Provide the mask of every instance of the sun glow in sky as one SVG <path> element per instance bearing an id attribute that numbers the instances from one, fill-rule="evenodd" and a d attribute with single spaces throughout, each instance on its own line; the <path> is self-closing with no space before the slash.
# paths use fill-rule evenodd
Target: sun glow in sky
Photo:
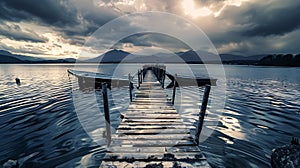
<path id="1" fill-rule="evenodd" d="M 211 14 L 212 12 L 209 8 L 205 7 L 203 7 L 197 8 L 195 2 L 192 0 L 183 0 L 182 2 L 183 10 L 184 8 L 184 13 L 187 15 L 189 15 L 194 18 L 201 16 L 207 16 Z"/>
<path id="2" fill-rule="evenodd" d="M 200 6 L 196 4 L 194 0 L 183 0 L 182 3 L 182 7 L 185 15 L 187 15 L 195 19 L 196 18 L 197 18 L 200 16 L 208 16 L 212 14 L 216 17 L 218 17 L 224 9 L 228 6 L 235 6 L 240 7 L 244 1 L 245 2 L 250 1 L 248 0 L 227 0 L 223 1 L 223 5 L 220 5 L 222 6 L 218 8 L 213 10 L 212 7 L 213 9 L 214 5 L 204 6 Z"/>

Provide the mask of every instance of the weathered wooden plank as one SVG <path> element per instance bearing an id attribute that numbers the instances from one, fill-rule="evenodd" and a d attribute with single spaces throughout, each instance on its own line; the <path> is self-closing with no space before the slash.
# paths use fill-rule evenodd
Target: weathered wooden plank
<path id="1" fill-rule="evenodd" d="M 123 118 L 130 119 L 179 119 L 179 115 L 170 114 L 166 114 L 162 115 L 156 114 L 152 115 L 154 114 L 151 115 L 151 114 L 140 115 L 142 114 L 138 115 L 134 116 L 134 115 L 127 114 L 123 116 L 125 117 Z"/>
<path id="2" fill-rule="evenodd" d="M 164 147 L 181 146 L 195 146 L 195 144 L 194 140 L 180 140 L 182 141 L 174 140 L 153 140 L 149 139 L 139 140 L 124 140 L 116 139 L 118 140 L 114 140 L 111 142 L 115 144 L 113 145 L 118 145 L 122 146 L 124 145 L 126 146 L 131 145 L 134 147 Z"/>
<path id="3" fill-rule="evenodd" d="M 170 108 L 161 109 L 159 108 L 155 109 L 143 108 L 135 107 L 137 108 L 129 108 L 128 107 L 127 112 L 148 112 L 146 113 L 157 112 L 155 113 L 160 112 L 173 112 L 177 113 L 176 109 Z"/>
<path id="4" fill-rule="evenodd" d="M 166 113 L 162 114 L 158 113 L 154 114 L 156 113 L 149 113 L 143 112 L 145 113 L 140 112 L 142 113 L 125 113 L 124 116 L 130 118 L 146 117 L 153 118 L 153 117 L 155 118 L 160 116 L 161 117 L 166 117 L 170 118 L 171 117 L 175 118 L 179 118 L 179 114 L 175 112 L 171 113 Z"/>
<path id="5" fill-rule="evenodd" d="M 151 105 L 148 104 L 144 105 L 130 104 L 129 107 L 131 109 L 137 108 L 142 109 L 162 109 L 160 110 L 168 109 L 172 109 L 174 108 L 164 105 L 156 105 L 152 104 L 154 105 L 149 104 Z"/>
<path id="6" fill-rule="evenodd" d="M 132 111 L 126 111 L 128 112 L 121 114 L 125 116 L 125 115 L 127 116 L 142 115 L 166 115 L 164 114 L 169 115 L 180 115 L 175 111 L 177 110 L 173 111 L 175 110 L 165 110 L 163 111 L 162 109 L 162 112 L 157 111 L 159 110 L 151 111 L 143 110 L 145 111 L 138 111 L 134 110 Z"/>
<path id="7" fill-rule="evenodd" d="M 137 122 L 124 122 L 120 125 L 126 124 L 124 125 L 133 125 L 131 126 L 140 125 L 163 125 L 161 126 L 169 125 L 173 125 L 173 126 L 186 124 L 187 125 L 191 125 L 190 123 L 184 122 L 172 122 L 166 121 L 168 122 L 152 121 L 147 122 L 145 121 L 141 121 Z"/>
<path id="8" fill-rule="evenodd" d="M 166 126 L 158 125 L 130 125 L 132 126 L 126 125 L 120 125 L 118 128 L 118 130 L 123 130 L 121 129 L 127 130 L 144 129 L 192 129 L 196 127 L 193 126 L 177 125 L 164 125 Z"/>
<path id="9" fill-rule="evenodd" d="M 167 134 L 161 135 L 163 134 L 151 135 L 129 135 L 122 134 L 118 135 L 112 135 L 112 139 L 117 139 L 132 140 L 136 139 L 137 140 L 143 140 L 148 139 L 146 140 L 153 139 L 153 140 L 156 139 L 156 140 L 169 139 L 179 140 L 186 139 L 193 139 L 190 134 Z"/>
<path id="10" fill-rule="evenodd" d="M 190 132 L 188 129 L 151 129 L 135 130 L 125 130 L 119 129 L 115 132 L 118 134 L 134 135 L 143 134 L 152 134 L 150 135 L 155 134 L 186 134 Z"/>
<path id="11" fill-rule="evenodd" d="M 205 160 L 205 158 L 202 153 L 196 152 L 190 152 L 186 153 L 178 153 L 174 154 L 168 153 L 107 153 L 107 154 L 103 160 L 107 160 L 124 161 L 131 159 L 142 161 L 150 161 L 148 160 L 155 161 L 175 161 L 173 160 L 180 161 L 193 161 Z"/>
<path id="12" fill-rule="evenodd" d="M 154 98 L 145 98 L 141 99 L 138 99 L 131 103 L 134 104 L 141 104 L 146 103 L 159 104 L 168 102 L 168 99 L 166 98 L 158 98 L 161 100 L 151 100 Z M 148 99 L 150 100 L 145 100 Z"/>
<path id="13" fill-rule="evenodd" d="M 197 152 L 201 152 L 199 148 L 196 146 L 181 146 L 161 147 L 135 147 L 131 145 L 125 146 L 118 146 L 116 145 L 111 147 L 107 150 L 109 154 L 110 153 L 180 153 Z"/>
<path id="14" fill-rule="evenodd" d="M 132 123 L 137 122 L 154 122 L 159 123 L 157 122 L 161 123 L 168 122 L 170 123 L 173 122 L 178 123 L 176 122 L 181 122 L 182 120 L 177 118 L 175 119 L 127 119 L 125 118 L 123 122 L 128 122 Z"/>
<path id="15" fill-rule="evenodd" d="M 193 168 L 197 167 L 198 168 L 206 168 L 210 167 L 207 162 L 207 161 L 192 162 L 190 163 L 185 162 L 169 161 L 162 162 L 160 161 L 150 161 L 144 162 L 138 161 L 130 162 L 130 163 L 126 161 L 125 162 L 111 161 L 106 161 L 102 163 L 101 168 L 121 168 L 129 167 L 127 168 L 138 167 L 158 167 L 156 168 L 163 167 L 167 168 L 176 167 Z"/>
<path id="16" fill-rule="evenodd" d="M 136 95 L 136 98 L 138 96 L 144 98 L 164 98 L 167 97 L 159 94 L 150 94 L 152 95 L 148 94 L 143 94 L 145 95 Z"/>

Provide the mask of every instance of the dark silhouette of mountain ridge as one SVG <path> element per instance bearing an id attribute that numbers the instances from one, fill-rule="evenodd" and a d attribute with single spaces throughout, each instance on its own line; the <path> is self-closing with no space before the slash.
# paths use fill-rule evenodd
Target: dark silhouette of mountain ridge
<path id="1" fill-rule="evenodd" d="M 75 63 L 76 61 L 76 59 L 70 58 L 63 59 L 49 60 L 43 59 L 41 58 L 28 56 L 22 55 L 13 54 L 8 51 L 2 50 L 0 50 L 0 63 L 5 64 L 12 63 L 29 63 L 27 64 L 34 63 Z"/>

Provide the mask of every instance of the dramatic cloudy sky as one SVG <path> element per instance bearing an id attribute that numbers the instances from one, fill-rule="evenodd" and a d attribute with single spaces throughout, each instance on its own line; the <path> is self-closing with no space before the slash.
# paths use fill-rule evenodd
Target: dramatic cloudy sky
<path id="1" fill-rule="evenodd" d="M 104 49 L 84 46 L 87 39 L 100 27 L 106 23 L 118 17 L 138 12 L 153 11 L 157 11 L 168 12 L 182 17 L 192 22 L 205 32 L 216 48 L 219 53 L 230 53 L 246 55 L 250 55 L 268 53 L 300 53 L 300 9 L 300 0 L 294 0 L 184 0 L 74 0 L 0 0 L 0 49 L 9 51 L 13 53 L 35 56 L 50 57 L 57 58 L 76 57 L 83 52 L 99 54 Z M 186 46 L 171 37 L 158 34 L 136 34 L 120 41 L 116 48 L 130 51 L 142 47 L 159 47 L 174 51 L 184 50 Z M 122 26 L 122 30 L 137 29 L 145 23 L 141 22 L 130 23 L 125 21 Z M 159 25 L 165 22 L 165 18 L 156 18 L 152 20 L 153 24 Z M 192 32 L 186 36 L 193 37 Z M 112 32 L 109 36 L 113 36 Z"/>

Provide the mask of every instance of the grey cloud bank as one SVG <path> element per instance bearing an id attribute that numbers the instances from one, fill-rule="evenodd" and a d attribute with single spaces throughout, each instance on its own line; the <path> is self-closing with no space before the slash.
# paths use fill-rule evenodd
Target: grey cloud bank
<path id="1" fill-rule="evenodd" d="M 284 1 L 274 0 L 270 0 L 261 2 L 254 0 L 245 1 L 241 0 L 236 2 L 236 4 L 230 4 L 229 0 L 217 1 L 209 0 L 193 1 L 196 5 L 189 10 L 194 13 L 187 14 L 187 9 L 183 8 L 185 1 L 160 1 L 156 0 L 152 1 L 146 0 L 135 1 L 109 0 L 89 0 L 85 1 L 75 0 L 43 0 L 45 1 L 31 0 L 22 1 L 16 0 L 4 0 L 0 2 L 0 49 L 5 49 L 10 48 L 12 52 L 17 52 L 21 50 L 26 53 L 26 48 L 28 49 L 28 53 L 43 53 L 48 55 L 55 52 L 53 48 L 45 47 L 49 43 L 56 43 L 62 47 L 55 48 L 79 48 L 74 52 L 78 53 L 82 48 L 87 38 L 101 26 L 118 17 L 129 13 L 151 11 L 156 11 L 169 12 L 180 16 L 194 23 L 207 34 L 217 49 L 218 53 L 229 53 L 245 55 L 250 55 L 270 53 L 300 53 L 299 48 L 297 46 L 300 42 L 300 29 L 299 31 L 300 22 L 296 20 L 300 15 L 299 9 L 300 5 L 300 1 L 288 0 Z M 180 50 L 189 49 L 185 45 L 167 36 L 162 36 L 155 34 L 136 34 L 120 41 L 116 46 L 117 47 L 124 50 L 136 47 L 160 46 L 169 50 Z M 143 20 L 139 23 L 133 23 L 125 20 L 122 30 L 131 29 L 139 29 L 143 27 Z M 152 24 L 164 24 L 165 18 L 158 19 L 152 20 Z M 212 12 L 210 14 L 198 16 L 199 12 L 204 8 Z M 174 28 L 181 28 L 182 25 L 174 23 Z M 56 38 L 48 35 L 46 31 L 50 31 Z M 58 54 L 54 56 L 66 57 L 68 55 Z M 193 37 L 193 31 L 186 36 Z M 27 47 L 31 45 L 39 45 L 39 47 Z M 63 38 L 60 42 L 55 40 L 55 39 Z M 101 40 L 103 41 L 110 40 L 109 38 Z"/>

